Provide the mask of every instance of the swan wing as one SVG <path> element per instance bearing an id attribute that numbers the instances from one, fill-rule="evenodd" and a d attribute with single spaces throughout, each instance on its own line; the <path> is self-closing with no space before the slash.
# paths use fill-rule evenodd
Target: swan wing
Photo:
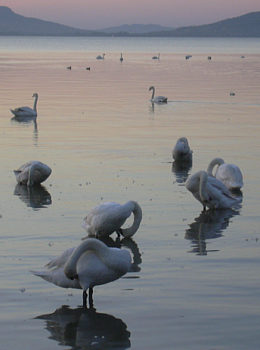
<path id="1" fill-rule="evenodd" d="M 65 264 L 68 260 L 71 255 L 75 249 L 76 248 L 72 247 L 64 251 L 60 256 L 53 259 L 48 263 L 44 266 L 47 267 L 49 269 L 60 267 L 64 267 Z"/>
<path id="2" fill-rule="evenodd" d="M 243 185 L 243 178 L 242 173 L 238 166 L 231 164 L 224 163 L 218 167 L 216 174 L 216 178 L 222 182 L 230 189 L 241 188 Z"/>
<path id="3" fill-rule="evenodd" d="M 156 96 L 153 100 L 154 102 L 159 103 L 166 103 L 167 101 L 167 97 L 163 96 Z"/>

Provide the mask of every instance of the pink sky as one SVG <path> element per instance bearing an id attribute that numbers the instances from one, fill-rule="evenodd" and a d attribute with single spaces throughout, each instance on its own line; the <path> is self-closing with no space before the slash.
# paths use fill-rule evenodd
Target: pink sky
<path id="1" fill-rule="evenodd" d="M 2 0 L 0 5 L 8 6 L 15 12 L 25 16 L 38 18 L 68 25 L 79 28 L 90 29 L 97 29 L 124 24 L 159 24 L 174 27 L 189 25 L 205 24 L 255 11 L 260 11 L 260 0 L 54 0 L 50 1 L 46 0 Z"/>

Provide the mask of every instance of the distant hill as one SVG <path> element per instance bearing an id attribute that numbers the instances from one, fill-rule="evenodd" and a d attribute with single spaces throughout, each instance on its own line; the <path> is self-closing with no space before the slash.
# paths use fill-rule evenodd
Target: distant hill
<path id="1" fill-rule="evenodd" d="M 260 11 L 246 14 L 241 16 L 228 19 L 205 25 L 193 26 L 181 27 L 170 31 L 149 33 L 149 35 L 154 36 L 181 37 L 260 37 Z"/>
<path id="2" fill-rule="evenodd" d="M 149 25 L 134 24 L 132 25 L 124 25 L 116 27 L 112 27 L 101 30 L 84 30 L 39 19 L 22 16 L 14 12 L 9 8 L 5 6 L 0 6 L 0 35 L 13 35 L 58 36 L 134 36 L 157 37 L 260 37 L 260 12 L 255 12 L 209 24 L 194 26 L 190 26 L 175 28 L 176 29 L 153 24 Z"/>
<path id="3" fill-rule="evenodd" d="M 0 35 L 59 35 L 63 36 L 80 35 L 95 35 L 94 31 L 83 30 L 55 23 L 34 18 L 26 17 L 19 15 L 14 12 L 9 8 L 5 6 L 0 6 Z"/>
<path id="4" fill-rule="evenodd" d="M 169 31 L 175 29 L 172 27 L 167 27 L 155 24 L 145 24 L 147 25 L 141 24 L 136 24 L 128 25 L 130 24 L 126 24 L 124 25 L 106 28 L 100 30 L 101 32 L 110 33 L 121 33 L 140 34 L 154 32 Z"/>

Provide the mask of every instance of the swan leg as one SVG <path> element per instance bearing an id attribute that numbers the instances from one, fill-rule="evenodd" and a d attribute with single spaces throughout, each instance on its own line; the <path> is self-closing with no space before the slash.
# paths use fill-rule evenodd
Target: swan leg
<path id="1" fill-rule="evenodd" d="M 85 289 L 83 292 L 83 307 L 86 308 L 87 306 L 87 293 Z"/>
<path id="2" fill-rule="evenodd" d="M 91 287 L 89 287 L 89 307 L 92 308 L 93 308 L 93 288 Z"/>

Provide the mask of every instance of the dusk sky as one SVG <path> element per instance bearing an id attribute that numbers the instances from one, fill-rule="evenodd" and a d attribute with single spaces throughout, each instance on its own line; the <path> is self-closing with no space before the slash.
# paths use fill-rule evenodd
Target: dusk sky
<path id="1" fill-rule="evenodd" d="M 63 24 L 85 29 L 100 29 L 105 27 L 116 26 L 123 24 L 160 24 L 166 26 L 176 27 L 190 25 L 208 24 L 220 20 L 245 14 L 249 12 L 260 11 L 260 5 L 259 0 L 129 0 L 54 0 L 50 1 L 46 0 L 2 0 L 1 5 L 10 7 L 16 13 L 29 17 L 34 17 Z"/>

